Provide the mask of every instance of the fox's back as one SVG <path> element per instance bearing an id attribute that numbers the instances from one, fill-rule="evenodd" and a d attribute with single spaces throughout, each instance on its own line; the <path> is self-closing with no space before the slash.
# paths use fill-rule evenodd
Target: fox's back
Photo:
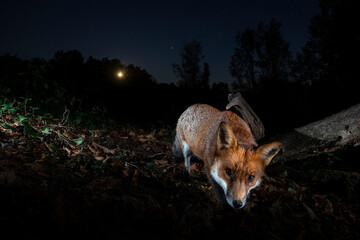
<path id="1" fill-rule="evenodd" d="M 211 124 L 215 119 L 217 115 L 219 115 L 220 111 L 210 106 L 203 104 L 196 104 L 189 107 L 180 117 L 178 121 L 177 128 L 177 132 L 179 131 L 183 133 L 187 141 L 192 141 L 198 138 L 202 133 L 204 131 L 209 128 Z"/>
<path id="2" fill-rule="evenodd" d="M 229 111 L 220 111 L 206 104 L 196 104 L 189 107 L 179 118 L 176 131 L 177 131 L 179 141 L 186 141 L 192 148 L 193 153 L 201 158 L 203 157 L 204 151 L 211 152 L 215 146 L 218 129 L 221 122 L 225 122 L 230 125 L 233 130 L 239 144 L 255 146 L 257 145 L 249 127 L 244 120 L 235 114 Z"/>

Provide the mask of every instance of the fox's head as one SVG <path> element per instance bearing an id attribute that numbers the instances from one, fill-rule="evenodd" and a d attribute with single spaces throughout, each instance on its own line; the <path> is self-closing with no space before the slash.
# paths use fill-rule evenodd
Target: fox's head
<path id="1" fill-rule="evenodd" d="M 257 148 L 244 146 L 239 145 L 233 132 L 230 126 L 224 122 L 222 122 L 219 127 L 216 150 L 215 160 L 213 165 L 210 170 L 213 185 L 221 201 L 236 209 L 244 207 L 246 203 L 249 194 L 251 190 L 259 185 L 264 174 L 265 168 L 276 154 L 280 151 L 282 145 L 278 142 L 275 142 L 258 147 Z"/>

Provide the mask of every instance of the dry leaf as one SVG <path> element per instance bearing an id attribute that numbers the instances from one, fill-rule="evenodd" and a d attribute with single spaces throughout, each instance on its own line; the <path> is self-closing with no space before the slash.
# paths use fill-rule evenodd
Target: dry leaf
<path id="1" fill-rule="evenodd" d="M 167 160 L 165 159 L 161 159 L 163 160 L 154 160 L 155 165 L 160 166 L 169 165 Z"/>
<path id="2" fill-rule="evenodd" d="M 304 203 L 303 204 L 303 205 L 307 211 L 310 216 L 312 220 L 317 219 L 318 219 L 313 210 Z"/>
<path id="3" fill-rule="evenodd" d="M 97 142 L 92 142 L 92 145 L 101 149 L 106 153 L 116 154 L 115 153 L 116 150 L 114 149 L 110 149 L 100 145 L 100 144 L 95 143 Z"/>
<path id="4" fill-rule="evenodd" d="M 330 215 L 335 215 L 333 214 L 334 212 L 333 205 L 331 201 L 329 199 L 325 199 L 326 206 L 325 207 L 325 214 Z"/>
<path id="5" fill-rule="evenodd" d="M 71 150 L 67 148 L 64 146 L 63 147 L 63 148 L 67 153 L 70 157 L 71 154 Z"/>
<path id="6" fill-rule="evenodd" d="M 138 183 L 139 170 L 135 169 L 134 172 L 133 176 L 132 177 L 132 182 L 135 187 L 136 185 L 137 187 Z"/>

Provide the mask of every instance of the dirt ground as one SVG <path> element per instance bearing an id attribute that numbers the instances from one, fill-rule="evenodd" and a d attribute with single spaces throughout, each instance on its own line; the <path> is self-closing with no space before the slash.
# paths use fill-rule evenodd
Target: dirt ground
<path id="1" fill-rule="evenodd" d="M 149 131 L 123 126 L 110 126 L 105 130 L 92 130 L 75 127 L 66 127 L 59 124 L 52 125 L 46 130 L 45 125 L 32 121 L 31 125 L 37 136 L 30 132 L 30 128 L 22 126 L 1 127 L 0 136 L 1 149 L 0 154 L 0 235 L 18 239 L 22 238 L 45 239 L 62 239 L 70 237 L 85 239 L 193 239 L 197 238 L 222 239 L 236 239 L 248 237 L 255 239 L 360 239 L 360 164 L 360 147 L 342 149 L 333 153 L 325 153 L 315 158 L 270 165 L 267 169 L 267 175 L 260 186 L 252 191 L 250 198 L 245 208 L 238 211 L 221 207 L 218 203 L 202 169 L 202 163 L 198 161 L 192 164 L 193 177 L 189 177 L 184 170 L 184 164 L 173 159 L 170 152 L 174 131 L 164 129 Z"/>

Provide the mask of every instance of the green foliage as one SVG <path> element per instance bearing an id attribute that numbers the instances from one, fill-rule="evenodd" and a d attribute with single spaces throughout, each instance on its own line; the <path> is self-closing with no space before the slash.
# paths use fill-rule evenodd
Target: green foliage
<path id="1" fill-rule="evenodd" d="M 2 117 L 0 121 L 3 128 L 12 130 L 14 132 L 19 131 L 13 126 L 23 126 L 24 134 L 32 137 L 37 139 L 37 132 L 32 126 L 29 121 L 36 118 L 40 118 L 42 117 L 34 114 L 36 108 L 31 108 L 33 113 L 25 113 L 28 108 L 28 102 L 32 100 L 31 98 L 20 98 L 20 100 L 15 99 L 10 102 L 8 98 L 2 97 L 4 98 L 0 98 L 1 106 L 0 113 L 1 117 Z"/>
<path id="2" fill-rule="evenodd" d="M 18 57 L 7 54 L 0 56 L 0 84 L 1 112 L 13 114 L 17 112 L 17 108 L 21 104 L 25 105 L 25 113 L 19 117 L 21 122 L 25 120 L 41 108 L 42 112 L 50 112 L 56 117 L 61 119 L 65 105 L 70 112 L 69 119 L 77 124 L 81 124 L 91 127 L 104 123 L 104 117 L 108 112 L 108 106 L 116 105 L 120 94 L 125 99 L 140 88 L 148 91 L 156 84 L 156 80 L 145 70 L 131 64 L 127 66 L 123 65 L 119 59 L 112 59 L 104 58 L 100 60 L 91 57 L 85 62 L 81 53 L 75 49 L 68 51 L 57 51 L 52 59 L 48 61 L 38 58 L 30 60 L 22 60 Z M 125 77 L 120 81 L 115 74 L 120 70 L 124 71 Z M 28 101 L 32 100 L 32 106 L 27 106 Z M 8 101 L 8 99 L 16 99 L 21 102 L 12 101 Z M 127 104 L 124 100 L 121 105 Z"/>
<path id="3" fill-rule="evenodd" d="M 1 103 L 2 103 L 1 106 L 1 110 L 0 108 L 2 115 L 3 113 L 6 114 L 13 114 L 17 112 L 19 108 L 17 106 L 13 106 L 15 105 L 16 101 L 10 102 L 12 103 L 8 103 L 8 99 L 6 98 L 2 98 L 4 99 L 0 99 Z"/>
<path id="4" fill-rule="evenodd" d="M 24 126 L 24 134 L 27 135 L 28 135 L 34 138 L 37 138 L 37 131 L 33 128 L 29 122 L 26 121 L 21 124 Z"/>
<path id="5" fill-rule="evenodd" d="M 27 117 L 20 115 L 18 115 L 19 122 L 21 122 L 28 119 Z"/>

